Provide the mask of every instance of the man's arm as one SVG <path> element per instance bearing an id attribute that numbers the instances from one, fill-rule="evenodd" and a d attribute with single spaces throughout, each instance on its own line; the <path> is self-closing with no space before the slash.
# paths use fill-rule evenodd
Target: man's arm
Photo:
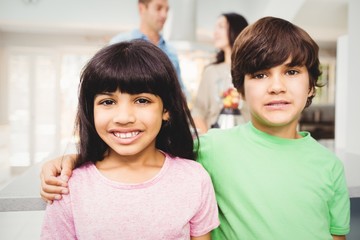
<path id="1" fill-rule="evenodd" d="M 43 200 L 51 204 L 53 200 L 57 200 L 61 199 L 61 194 L 68 194 L 67 182 L 70 177 L 72 173 L 72 169 L 74 168 L 76 159 L 76 155 L 66 155 L 48 161 L 43 164 L 42 169 L 40 174 L 41 182 L 41 187 L 40 194 Z"/>

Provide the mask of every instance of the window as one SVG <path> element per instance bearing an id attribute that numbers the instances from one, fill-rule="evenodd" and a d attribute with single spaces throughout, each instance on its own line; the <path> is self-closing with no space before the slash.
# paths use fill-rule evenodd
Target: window
<path id="1" fill-rule="evenodd" d="M 37 48 L 31 49 L 14 48 L 7 51 L 8 67 L 8 101 L 9 135 L 8 152 L 11 166 L 29 166 L 43 160 L 51 155 L 58 155 L 63 153 L 72 142 L 73 125 L 76 111 L 77 101 L 77 91 L 81 70 L 84 65 L 92 55 L 95 50 L 89 49 L 73 51 L 50 50 Z"/>

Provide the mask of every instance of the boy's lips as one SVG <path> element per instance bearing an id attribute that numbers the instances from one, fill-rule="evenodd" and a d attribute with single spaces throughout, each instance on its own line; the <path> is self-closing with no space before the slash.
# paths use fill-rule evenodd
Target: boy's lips
<path id="1" fill-rule="evenodd" d="M 289 104 L 290 102 L 283 100 L 278 100 L 276 101 L 272 101 L 268 103 L 265 104 L 265 106 L 283 106 Z"/>

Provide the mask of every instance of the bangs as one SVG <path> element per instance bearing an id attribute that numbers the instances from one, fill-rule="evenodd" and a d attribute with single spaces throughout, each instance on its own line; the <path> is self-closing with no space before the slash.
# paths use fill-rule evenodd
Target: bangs
<path id="1" fill-rule="evenodd" d="M 85 88 L 88 93 L 93 96 L 102 92 L 114 92 L 119 89 L 121 92 L 130 94 L 149 93 L 160 96 L 167 90 L 160 86 L 169 85 L 169 82 L 175 77 L 169 75 L 170 70 L 166 68 L 163 62 L 164 60 L 160 56 L 157 58 L 140 50 L 136 51 L 130 47 L 109 53 L 104 50 L 104 54 L 100 54 L 101 61 L 93 60 L 91 65 L 88 66 L 89 71 L 84 73 L 82 78 L 87 79 Z M 101 55 L 106 55 L 106 59 Z"/>
<path id="2" fill-rule="evenodd" d="M 295 27 L 288 24 L 285 24 L 281 26 L 266 26 L 267 29 L 259 29 L 259 34 L 254 34 L 254 38 L 252 40 L 252 48 L 244 52 L 248 53 L 242 57 L 244 57 L 243 66 L 243 71 L 246 73 L 254 73 L 260 70 L 267 69 L 280 65 L 290 58 L 291 60 L 289 66 L 312 66 L 316 61 L 318 52 L 313 50 L 315 45 L 316 45 L 309 36 L 305 36 L 304 33 Z M 265 33 L 268 38 L 263 38 Z"/>
<path id="3" fill-rule="evenodd" d="M 158 95 L 160 94 L 159 86 L 163 83 L 159 83 L 163 76 L 148 65 L 143 65 L 137 68 L 131 67 L 131 63 L 126 64 L 120 63 L 114 68 L 106 72 L 100 71 L 98 75 L 91 80 L 93 81 L 89 81 L 89 89 L 96 89 L 97 93 L 106 92 L 114 92 L 118 90 L 124 93 L 132 94 L 147 93 Z"/>

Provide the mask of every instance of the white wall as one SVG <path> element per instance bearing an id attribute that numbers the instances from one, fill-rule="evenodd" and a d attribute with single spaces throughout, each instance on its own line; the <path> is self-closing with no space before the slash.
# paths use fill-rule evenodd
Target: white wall
<path id="1" fill-rule="evenodd" d="M 348 110 L 347 104 L 348 100 L 347 97 L 348 85 L 349 73 L 348 75 L 349 67 L 348 63 L 349 58 L 348 43 L 348 35 L 339 38 L 337 44 L 337 56 L 336 63 L 337 67 L 336 76 L 336 88 L 335 113 L 335 147 L 339 150 L 345 151 L 347 144 L 346 145 L 348 132 L 346 123 L 348 116 Z"/>
<path id="2" fill-rule="evenodd" d="M 27 28 L 57 32 L 62 31 L 72 31 L 77 34 L 82 28 L 85 32 L 92 29 L 100 33 L 107 32 L 119 31 L 119 29 L 128 29 L 138 24 L 137 7 L 137 0 L 108 0 L 104 1 L 92 0 L 32 0 L 33 4 L 28 4 L 23 0 L 0 0 L 0 22 L 3 29 L 16 27 L 25 31 Z"/>
<path id="3" fill-rule="evenodd" d="M 347 147 L 347 151 L 358 154 L 360 157 L 360 143 L 359 139 L 360 133 L 360 113 L 359 109 L 360 103 L 360 81 L 359 77 L 360 55 L 360 30 L 359 26 L 360 18 L 359 12 L 360 6 L 360 1 L 356 0 L 350 0 L 349 3 L 348 33 L 349 35 L 349 69 L 348 82 L 347 103 L 348 111 L 346 124 L 347 126 L 347 142 L 346 140 Z"/>
<path id="4" fill-rule="evenodd" d="M 360 29 L 358 25 L 360 18 L 358 11 L 360 8 L 360 1 L 356 0 L 350 0 L 349 3 L 348 30 L 348 35 L 339 39 L 338 44 L 337 62 L 338 68 L 336 94 L 336 136 L 335 146 L 339 152 L 353 154 L 359 157 L 360 162 L 360 143 L 359 139 L 360 133 L 360 113 L 359 109 L 360 101 L 360 86 L 359 71 L 358 71 L 360 64 Z"/>
<path id="5" fill-rule="evenodd" d="M 359 139 L 360 133 L 360 113 L 359 109 L 360 101 L 360 83 L 358 71 L 360 64 L 360 29 L 358 25 L 360 18 L 358 14 L 358 9 L 360 9 L 360 1 L 356 0 L 349 0 L 349 24 L 348 35 L 339 38 L 337 46 L 337 73 L 336 96 L 335 142 L 335 147 L 337 155 L 342 159 L 344 163 L 348 187 L 360 187 L 360 177 L 359 173 L 360 165 L 360 143 Z"/>
<path id="6" fill-rule="evenodd" d="M 185 31 L 195 25 L 197 37 L 200 41 L 211 38 L 216 19 L 221 13 L 233 11 L 244 15 L 250 23 L 261 17 L 270 15 L 283 18 L 291 21 L 308 31 L 314 39 L 323 42 L 335 42 L 338 36 L 346 33 L 347 0 L 298 0 L 294 1 L 282 0 L 185 0 L 168 0 L 170 5 L 170 12 L 184 24 L 180 27 L 167 28 L 175 32 Z M 137 5 L 137 0 L 12 0 L 0 0 L 0 31 L 18 30 L 29 31 L 70 32 L 74 34 L 82 33 L 91 34 L 110 34 L 131 29 L 138 26 L 139 21 Z M 190 22 L 183 8 L 189 8 L 188 12 L 196 11 L 196 19 Z M 189 6 L 194 8 L 190 10 Z M 33 2 L 31 4 L 25 2 Z"/>

